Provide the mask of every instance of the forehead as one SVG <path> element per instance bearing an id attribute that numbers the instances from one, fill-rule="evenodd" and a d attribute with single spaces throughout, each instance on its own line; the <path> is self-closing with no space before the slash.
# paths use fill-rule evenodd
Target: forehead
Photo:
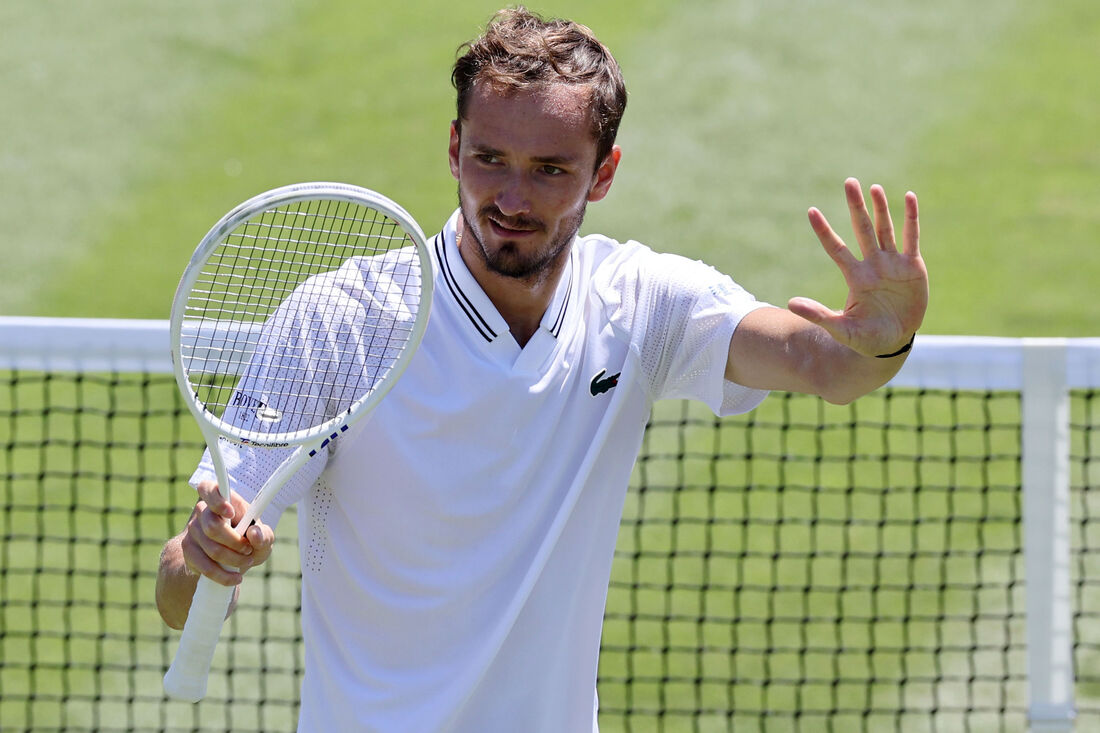
<path id="1" fill-rule="evenodd" d="M 596 140 L 591 119 L 591 90 L 585 86 L 555 83 L 522 90 L 502 88 L 479 81 L 472 89 L 462 122 L 463 137 L 469 136 L 471 143 L 491 145 L 498 141 L 529 149 L 535 149 L 548 146 L 565 146 L 576 149 L 591 147 L 594 155 Z"/>

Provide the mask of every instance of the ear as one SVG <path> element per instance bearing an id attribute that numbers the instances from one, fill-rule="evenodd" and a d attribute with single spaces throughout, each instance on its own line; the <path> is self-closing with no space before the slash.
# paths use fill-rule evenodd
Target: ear
<path id="1" fill-rule="evenodd" d="M 597 169 L 594 177 L 592 186 L 587 197 L 588 202 L 598 202 L 606 196 L 612 184 L 622 154 L 619 145 L 613 145 L 612 149 Z"/>
<path id="2" fill-rule="evenodd" d="M 453 177 L 457 180 L 459 177 L 459 152 L 460 144 L 459 121 L 454 119 L 450 126 L 450 135 L 448 152 L 450 169 Z"/>

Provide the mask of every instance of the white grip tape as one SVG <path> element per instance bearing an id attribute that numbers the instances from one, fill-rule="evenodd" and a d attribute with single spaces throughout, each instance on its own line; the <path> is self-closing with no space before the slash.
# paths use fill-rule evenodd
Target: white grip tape
<path id="1" fill-rule="evenodd" d="M 175 658 L 164 678 L 164 689 L 170 697 L 195 703 L 205 696 L 210 668 L 219 637 L 234 591 L 234 587 L 221 585 L 202 575 L 199 580 L 185 624 Z"/>
<path id="2" fill-rule="evenodd" d="M 219 585 L 205 576 L 200 576 L 174 660 L 164 678 L 164 689 L 170 697 L 196 703 L 205 696 L 208 676 L 214 654 L 235 588 Z M 267 480 L 248 507 L 237 526 L 247 528 L 266 508 L 290 475 L 297 471 L 311 456 L 300 445 Z"/>

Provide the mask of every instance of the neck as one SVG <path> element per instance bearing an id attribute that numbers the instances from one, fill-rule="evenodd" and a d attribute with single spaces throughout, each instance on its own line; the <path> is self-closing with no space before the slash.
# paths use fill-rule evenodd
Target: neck
<path id="1" fill-rule="evenodd" d="M 477 247 L 463 246 L 463 217 L 459 217 L 456 229 L 456 241 L 460 255 L 471 274 L 508 325 L 511 334 L 522 349 L 540 327 L 543 317 L 553 297 L 569 255 L 569 249 L 565 250 L 559 258 L 531 278 L 519 278 L 503 275 L 488 268 L 483 257 L 474 251 Z"/>

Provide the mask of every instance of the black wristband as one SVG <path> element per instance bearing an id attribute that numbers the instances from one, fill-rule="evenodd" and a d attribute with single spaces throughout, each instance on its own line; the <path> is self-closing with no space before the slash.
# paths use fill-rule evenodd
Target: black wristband
<path id="1" fill-rule="evenodd" d="M 892 353 L 878 355 L 874 358 L 886 359 L 884 358 L 892 358 L 906 353 L 911 350 L 913 344 L 915 339 L 915 332 L 906 344 L 898 350 Z"/>

